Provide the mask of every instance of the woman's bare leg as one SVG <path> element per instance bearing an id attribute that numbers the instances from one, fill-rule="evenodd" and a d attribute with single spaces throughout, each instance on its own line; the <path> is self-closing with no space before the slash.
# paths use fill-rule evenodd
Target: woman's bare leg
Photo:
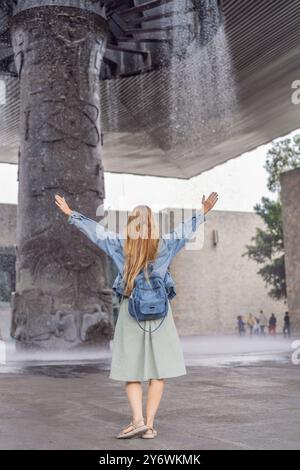
<path id="1" fill-rule="evenodd" d="M 144 423 L 143 412 L 142 401 L 143 391 L 141 383 L 137 381 L 135 382 L 126 382 L 125 385 L 126 391 L 131 409 L 132 413 L 132 419 L 135 425 L 139 425 Z M 128 431 L 132 430 L 132 426 L 127 426 L 124 430 Z"/>
<path id="2" fill-rule="evenodd" d="M 146 425 L 153 427 L 154 419 L 158 409 L 163 392 L 164 388 L 164 379 L 150 379 L 149 381 L 147 398 L 146 411 Z M 149 430 L 148 433 L 152 432 Z"/>

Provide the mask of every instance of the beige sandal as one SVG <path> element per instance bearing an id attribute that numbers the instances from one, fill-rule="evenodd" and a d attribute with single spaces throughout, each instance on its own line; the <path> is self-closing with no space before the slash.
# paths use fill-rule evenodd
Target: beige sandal
<path id="1" fill-rule="evenodd" d="M 157 436 L 157 432 L 154 428 L 149 426 L 148 429 L 149 431 L 150 429 L 151 433 L 144 432 L 141 437 L 145 439 L 149 439 L 153 438 Z"/>
<path id="2" fill-rule="evenodd" d="M 116 437 L 117 438 L 128 438 L 139 435 L 145 433 L 149 428 L 146 424 L 137 425 L 133 423 L 135 422 L 131 421 L 128 426 L 119 433 Z M 131 426 L 133 429 L 126 432 L 124 430 Z"/>

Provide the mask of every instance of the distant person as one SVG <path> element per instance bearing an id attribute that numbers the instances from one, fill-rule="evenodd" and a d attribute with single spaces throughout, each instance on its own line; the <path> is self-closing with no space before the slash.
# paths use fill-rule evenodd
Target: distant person
<path id="1" fill-rule="evenodd" d="M 240 314 L 237 318 L 237 327 L 239 335 L 240 336 L 244 336 L 245 334 L 245 322 L 244 322 L 242 317 Z"/>
<path id="2" fill-rule="evenodd" d="M 269 334 L 273 336 L 277 335 L 276 334 L 276 328 L 277 320 L 274 313 L 272 313 L 270 318 L 269 321 Z"/>
<path id="3" fill-rule="evenodd" d="M 263 336 L 265 336 L 266 332 L 265 331 L 266 326 L 267 328 L 268 322 L 266 315 L 263 312 L 263 310 L 260 310 L 259 320 L 260 328 L 260 334 Z"/>
<path id="4" fill-rule="evenodd" d="M 288 311 L 285 312 L 284 320 L 283 333 L 284 337 L 286 337 L 290 338 L 291 334 L 290 329 L 290 319 Z"/>
<path id="5" fill-rule="evenodd" d="M 247 324 L 249 331 L 250 336 L 252 336 L 254 324 L 255 324 L 255 320 L 253 314 L 251 313 L 249 313 L 247 320 Z"/>
<path id="6" fill-rule="evenodd" d="M 259 318 L 255 317 L 255 322 L 253 328 L 253 334 L 257 336 L 261 335 L 260 334 L 260 322 Z"/>

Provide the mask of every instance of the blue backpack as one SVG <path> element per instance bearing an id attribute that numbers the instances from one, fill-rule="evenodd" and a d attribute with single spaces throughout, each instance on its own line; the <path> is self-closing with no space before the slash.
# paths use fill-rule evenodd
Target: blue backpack
<path id="1" fill-rule="evenodd" d="M 148 282 L 143 272 L 139 273 L 134 280 L 134 287 L 129 297 L 129 302 L 128 307 L 130 315 L 136 320 L 141 329 L 151 333 L 157 330 L 161 326 L 167 315 L 168 311 L 168 296 L 164 281 L 161 275 L 153 270 L 153 266 L 149 265 L 151 271 Z M 140 321 L 161 319 L 162 319 L 158 326 L 153 330 L 146 330 L 140 323 Z"/>

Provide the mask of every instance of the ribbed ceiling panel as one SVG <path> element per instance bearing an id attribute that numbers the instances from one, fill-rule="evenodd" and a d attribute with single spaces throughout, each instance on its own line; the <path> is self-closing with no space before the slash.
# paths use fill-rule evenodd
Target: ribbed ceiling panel
<path id="1" fill-rule="evenodd" d="M 291 85 L 293 80 L 300 79 L 300 0 L 223 0 L 223 6 L 225 28 L 229 51 L 231 56 L 238 103 L 228 127 L 228 132 L 212 133 L 208 127 L 199 128 L 199 145 L 197 149 L 176 147 L 170 149 L 166 143 L 167 128 L 169 123 L 168 110 L 168 83 L 165 70 L 145 73 L 142 77 L 131 77 L 101 82 L 102 108 L 102 124 L 104 136 L 103 159 L 106 171 L 189 178 L 299 127 L 300 107 L 291 103 Z M 5 105 L 0 105 L 0 160 L 17 163 L 18 139 L 19 94 L 17 80 L 7 78 L 7 101 Z M 212 117 L 214 130 L 222 126 L 223 116 Z"/>

